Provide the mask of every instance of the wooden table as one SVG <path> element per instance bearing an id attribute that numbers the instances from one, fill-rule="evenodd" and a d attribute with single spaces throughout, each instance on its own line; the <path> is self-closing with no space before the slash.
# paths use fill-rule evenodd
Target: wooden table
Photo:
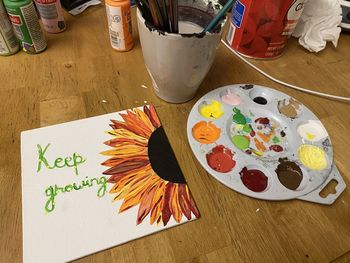
<path id="1" fill-rule="evenodd" d="M 192 106 L 204 94 L 221 86 L 237 83 L 253 83 L 272 87 L 291 95 L 306 105 L 322 120 L 330 135 L 334 145 L 335 161 L 346 183 L 350 186 L 350 104 L 327 99 L 292 90 L 272 82 L 243 63 L 221 44 L 214 63 L 195 98 L 184 104 L 169 104 L 161 100 L 153 93 L 151 81 L 145 69 L 133 10 L 133 23 L 135 46 L 130 52 L 122 53 L 114 51 L 110 47 L 104 6 L 90 8 L 76 18 L 66 14 L 68 28 L 63 34 L 47 35 L 48 49 L 39 55 L 29 55 L 22 52 L 12 56 L 0 58 L 0 130 L 1 155 L 0 161 L 0 262 L 20 262 L 22 258 L 21 188 L 20 159 L 20 132 L 26 130 L 102 114 L 151 103 L 155 106 L 202 215 L 199 220 L 177 227 L 83 258 L 78 262 L 303 262 L 350 262 L 350 192 L 348 187 L 333 205 L 327 206 L 296 200 L 276 202 L 253 199 L 235 192 L 221 184 L 206 172 L 197 161 L 191 151 L 186 136 L 186 121 Z M 294 38 L 290 40 L 286 53 L 280 59 L 265 61 L 253 61 L 256 65 L 283 81 L 320 91 L 339 95 L 350 96 L 350 35 L 341 34 L 337 50 L 329 44 L 326 49 L 318 54 L 311 54 L 300 46 Z"/>

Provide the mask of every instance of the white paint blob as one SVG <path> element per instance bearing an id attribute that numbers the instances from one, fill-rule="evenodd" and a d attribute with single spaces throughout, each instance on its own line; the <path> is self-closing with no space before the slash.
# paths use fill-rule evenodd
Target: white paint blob
<path id="1" fill-rule="evenodd" d="M 316 120 L 310 120 L 306 123 L 302 124 L 298 126 L 297 131 L 300 136 L 304 139 L 308 141 L 313 142 L 319 141 L 329 136 L 326 130 L 320 121 Z"/>

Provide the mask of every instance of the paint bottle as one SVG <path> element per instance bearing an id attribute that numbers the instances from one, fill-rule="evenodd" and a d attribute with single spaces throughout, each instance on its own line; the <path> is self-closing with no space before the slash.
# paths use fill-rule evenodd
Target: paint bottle
<path id="1" fill-rule="evenodd" d="M 233 4 L 230 21 L 230 26 L 226 38 L 229 45 L 239 53 L 247 57 L 264 59 L 275 58 L 281 56 L 290 37 L 294 30 L 303 10 L 305 0 L 238 0 Z"/>
<path id="2" fill-rule="evenodd" d="M 7 55 L 11 55 L 19 51 L 19 44 L 17 39 L 14 33 L 6 11 L 1 0 L 0 1 L 0 55 L 6 56 Z"/>
<path id="3" fill-rule="evenodd" d="M 106 0 L 105 3 L 109 30 L 110 40 L 112 48 L 118 51 L 129 51 L 133 46 L 131 15 L 130 0 Z"/>
<path id="4" fill-rule="evenodd" d="M 36 54 L 46 50 L 47 44 L 39 23 L 37 14 L 32 0 L 4 0 L 4 4 L 16 35 L 19 40 L 22 47 L 24 51 L 30 54 Z"/>
<path id="5" fill-rule="evenodd" d="M 64 31 L 66 27 L 64 19 L 61 5 L 60 0 L 34 0 L 42 22 L 45 30 L 50 33 L 59 33 Z"/>

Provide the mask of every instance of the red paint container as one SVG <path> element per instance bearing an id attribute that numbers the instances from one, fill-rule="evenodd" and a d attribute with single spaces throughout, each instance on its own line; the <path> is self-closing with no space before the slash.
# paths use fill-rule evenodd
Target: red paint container
<path id="1" fill-rule="evenodd" d="M 241 54 L 253 58 L 259 58 L 263 59 L 270 58 L 275 58 L 281 55 L 302 13 L 304 5 L 304 0 L 237 0 L 233 6 L 230 21 L 230 26 L 226 38 L 229 45 Z"/>

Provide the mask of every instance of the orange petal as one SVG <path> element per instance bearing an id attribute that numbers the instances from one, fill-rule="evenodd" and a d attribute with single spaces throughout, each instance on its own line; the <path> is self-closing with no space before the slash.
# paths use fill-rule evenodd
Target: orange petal
<path id="1" fill-rule="evenodd" d="M 150 223 L 153 224 L 156 220 L 157 222 L 160 216 L 161 218 L 161 213 L 163 201 L 164 194 L 165 192 L 165 188 L 166 184 L 163 182 L 159 182 L 157 187 L 155 190 L 155 194 L 154 194 L 152 202 L 151 207 L 153 207 L 151 213 Z"/>
<path id="2" fill-rule="evenodd" d="M 122 116 L 126 123 L 130 130 L 130 128 L 131 128 L 136 131 L 136 135 L 137 134 L 149 137 L 152 132 L 152 131 L 136 114 L 130 111 L 127 111 L 127 116 Z"/>
<path id="3" fill-rule="evenodd" d="M 153 132 L 155 128 L 154 127 L 151 122 L 146 113 L 136 108 L 135 111 L 135 112 L 137 115 L 150 130 L 152 132 Z"/>
<path id="4" fill-rule="evenodd" d="M 157 125 L 156 128 L 160 127 L 161 125 L 160 121 L 153 105 L 150 105 L 149 107 L 151 116 L 153 120 L 154 120 Z"/>
<path id="5" fill-rule="evenodd" d="M 137 218 L 137 225 L 141 223 L 146 216 L 148 215 L 152 208 L 152 202 L 155 191 L 157 185 L 156 184 L 152 184 L 154 185 L 149 186 L 147 190 L 144 193 L 142 197 L 142 200 L 139 207 Z"/>
<path id="6" fill-rule="evenodd" d="M 181 209 L 180 205 L 178 201 L 178 184 L 174 184 L 174 185 L 170 198 L 170 207 L 169 207 L 171 211 L 175 220 L 175 221 L 179 223 L 181 221 L 182 215 Z"/>
<path id="7" fill-rule="evenodd" d="M 152 124 L 152 125 L 154 128 L 158 128 L 159 126 L 159 124 L 153 119 L 150 111 L 146 105 L 145 105 L 143 109 L 145 114 L 147 115 Z"/>
<path id="8" fill-rule="evenodd" d="M 140 181 L 140 184 L 136 186 L 134 186 L 133 190 L 127 193 L 129 194 L 125 195 L 125 198 L 119 210 L 119 212 L 122 212 L 138 204 L 142 201 L 142 197 L 144 193 L 148 188 L 150 185 L 149 179 L 144 181 Z M 131 186 L 129 189 L 130 190 Z"/>

